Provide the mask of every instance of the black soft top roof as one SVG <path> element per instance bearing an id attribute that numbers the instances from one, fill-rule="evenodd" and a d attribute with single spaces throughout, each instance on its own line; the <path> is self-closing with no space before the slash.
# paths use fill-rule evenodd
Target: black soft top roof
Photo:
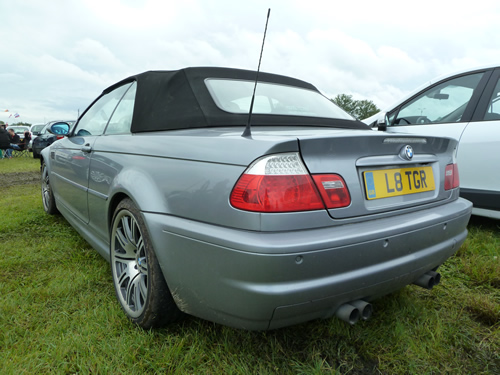
<path id="1" fill-rule="evenodd" d="M 223 111 L 215 103 L 205 83 L 206 78 L 222 78 L 255 81 L 257 72 L 248 70 L 214 67 L 193 67 L 170 71 L 149 71 L 129 77 L 104 90 L 103 94 L 107 93 L 119 86 L 133 81 L 137 81 L 137 90 L 131 131 L 135 133 L 140 132 L 221 126 L 246 126 L 248 119 L 248 114 L 240 114 Z M 312 117 L 259 114 L 252 114 L 252 126 L 264 125 L 269 126 L 321 126 L 371 130 L 365 124 L 359 121 Z M 266 82 L 292 86 L 318 91 L 314 86 L 306 82 L 289 77 L 279 75 L 259 72 L 259 82 Z"/>

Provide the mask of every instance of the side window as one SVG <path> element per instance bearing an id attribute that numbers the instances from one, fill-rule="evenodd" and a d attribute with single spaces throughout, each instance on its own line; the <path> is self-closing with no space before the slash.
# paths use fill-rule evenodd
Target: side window
<path id="1" fill-rule="evenodd" d="M 123 97 L 112 115 L 108 125 L 105 131 L 105 134 L 125 134 L 130 133 L 130 129 L 131 125 L 134 106 L 135 101 L 136 87 L 136 82 L 134 82 Z"/>
<path id="2" fill-rule="evenodd" d="M 456 78 L 442 83 L 427 90 L 400 108 L 398 113 L 389 114 L 390 123 L 397 126 L 430 124 L 439 123 L 459 122 L 472 96 L 474 91 L 482 77 L 483 73 L 478 73 Z"/>
<path id="3" fill-rule="evenodd" d="M 105 128 L 118 103 L 131 84 L 125 84 L 99 98 L 87 111 L 80 119 L 75 130 L 74 134 L 78 136 L 99 135 L 103 134 Z"/>
<path id="4" fill-rule="evenodd" d="M 491 98 L 486 112 L 484 118 L 485 121 L 494 120 L 500 120 L 500 80 L 499 80 L 496 85 Z"/>

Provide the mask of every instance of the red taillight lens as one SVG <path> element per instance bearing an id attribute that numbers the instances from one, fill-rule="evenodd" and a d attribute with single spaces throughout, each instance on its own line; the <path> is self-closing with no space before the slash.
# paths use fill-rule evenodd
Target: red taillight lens
<path id="1" fill-rule="evenodd" d="M 345 207 L 350 205 L 351 202 L 350 195 L 345 182 L 341 176 L 334 174 L 330 174 L 326 175 L 313 175 L 313 178 L 320 193 L 328 209 Z"/>
<path id="2" fill-rule="evenodd" d="M 235 208 L 249 211 L 262 212 L 288 212 L 324 209 L 323 203 L 309 175 L 258 175 L 244 174 L 239 180 L 231 193 L 230 202 Z"/>
<path id="3" fill-rule="evenodd" d="M 453 189 L 459 187 L 459 177 L 458 168 L 457 164 L 450 164 L 446 166 L 445 171 L 445 181 L 444 186 L 445 190 L 448 190 Z"/>
<path id="4" fill-rule="evenodd" d="M 315 175 L 311 177 L 304 165 L 298 153 L 272 155 L 261 158 L 250 165 L 238 181 L 233 189 L 230 198 L 231 205 L 239 209 L 257 212 L 284 212 L 305 211 L 344 207 L 350 205 L 350 196 L 344 180 L 338 175 L 333 174 Z"/>

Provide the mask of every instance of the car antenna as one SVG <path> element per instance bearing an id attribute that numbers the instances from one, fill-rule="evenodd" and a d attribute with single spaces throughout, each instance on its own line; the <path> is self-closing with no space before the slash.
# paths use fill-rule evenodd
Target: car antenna
<path id="1" fill-rule="evenodd" d="M 251 100 L 248 118 L 247 124 L 244 131 L 242 135 L 242 137 L 249 138 L 251 138 L 251 119 L 252 115 L 255 96 L 258 80 L 260 69 L 261 62 L 263 51 L 265 39 L 267 31 L 268 22 L 270 14 L 271 9 L 269 8 L 268 10 L 263 40 L 261 50 L 258 66 L 253 93 Z"/>

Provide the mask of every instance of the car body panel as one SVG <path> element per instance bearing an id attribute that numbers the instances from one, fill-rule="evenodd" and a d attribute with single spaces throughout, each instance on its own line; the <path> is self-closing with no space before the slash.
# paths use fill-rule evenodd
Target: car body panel
<path id="1" fill-rule="evenodd" d="M 370 300 L 415 281 L 424 271 L 436 268 L 457 250 L 466 237 L 465 227 L 470 215 L 470 202 L 461 199 L 441 207 L 439 216 L 433 208 L 403 215 L 352 225 L 313 229 L 307 231 L 263 233 L 237 230 L 165 215 L 146 213 L 150 233 L 154 233 L 153 241 L 173 295 L 179 307 L 185 312 L 221 323 L 249 329 L 263 329 L 276 328 L 316 318 L 330 317 L 341 304 L 358 299 Z"/>
<path id="2" fill-rule="evenodd" d="M 74 129 L 67 136 L 44 149 L 40 155 L 49 175 L 57 208 L 76 230 L 106 259 L 110 261 L 110 228 L 115 209 L 124 198 L 129 198 L 140 210 L 159 264 L 177 307 L 186 313 L 234 327 L 250 329 L 273 329 L 313 319 L 332 316 L 341 304 L 358 299 L 370 300 L 398 289 L 414 281 L 427 271 L 434 270 L 456 251 L 466 237 L 466 227 L 472 208 L 470 202 L 460 198 L 458 188 L 444 190 L 445 166 L 455 163 L 456 140 L 449 138 L 404 136 L 374 132 L 353 120 L 317 120 L 307 127 L 308 117 L 292 116 L 295 126 L 284 125 L 287 116 L 261 115 L 259 125 L 252 126 L 251 136 L 243 136 L 240 114 L 228 114 L 230 119 L 239 119 L 235 125 L 215 126 L 214 121 L 223 115 L 215 104 L 208 103 L 209 92 L 193 92 L 202 96 L 202 111 L 211 104 L 214 117 L 203 126 L 190 127 L 189 118 L 175 124 L 176 129 L 158 130 L 163 123 L 157 119 L 153 129 L 106 135 L 106 126 L 113 123 L 113 113 L 132 114 L 129 102 L 127 112 L 117 107 L 134 97 L 128 93 L 136 84 L 126 80 L 105 91 L 80 118 Z M 344 177 L 352 202 L 344 208 L 285 212 L 254 212 L 235 208 L 229 200 L 236 182 L 263 156 L 297 154 L 308 175 L 339 174 Z M 421 168 L 434 175 L 435 190 L 368 201 L 364 180 L 366 171 Z M 193 87 L 203 81 L 203 74 L 213 74 L 213 69 L 188 70 L 196 76 Z M 400 154 L 408 146 L 415 152 L 405 160 Z M 287 81 L 279 76 L 265 75 L 268 80 Z M 149 75 L 144 75 L 137 83 L 147 85 Z M 230 69 L 228 75 L 234 78 L 239 71 Z M 214 71 L 218 77 L 223 75 L 223 69 Z M 148 92 L 137 88 L 137 94 Z"/>

